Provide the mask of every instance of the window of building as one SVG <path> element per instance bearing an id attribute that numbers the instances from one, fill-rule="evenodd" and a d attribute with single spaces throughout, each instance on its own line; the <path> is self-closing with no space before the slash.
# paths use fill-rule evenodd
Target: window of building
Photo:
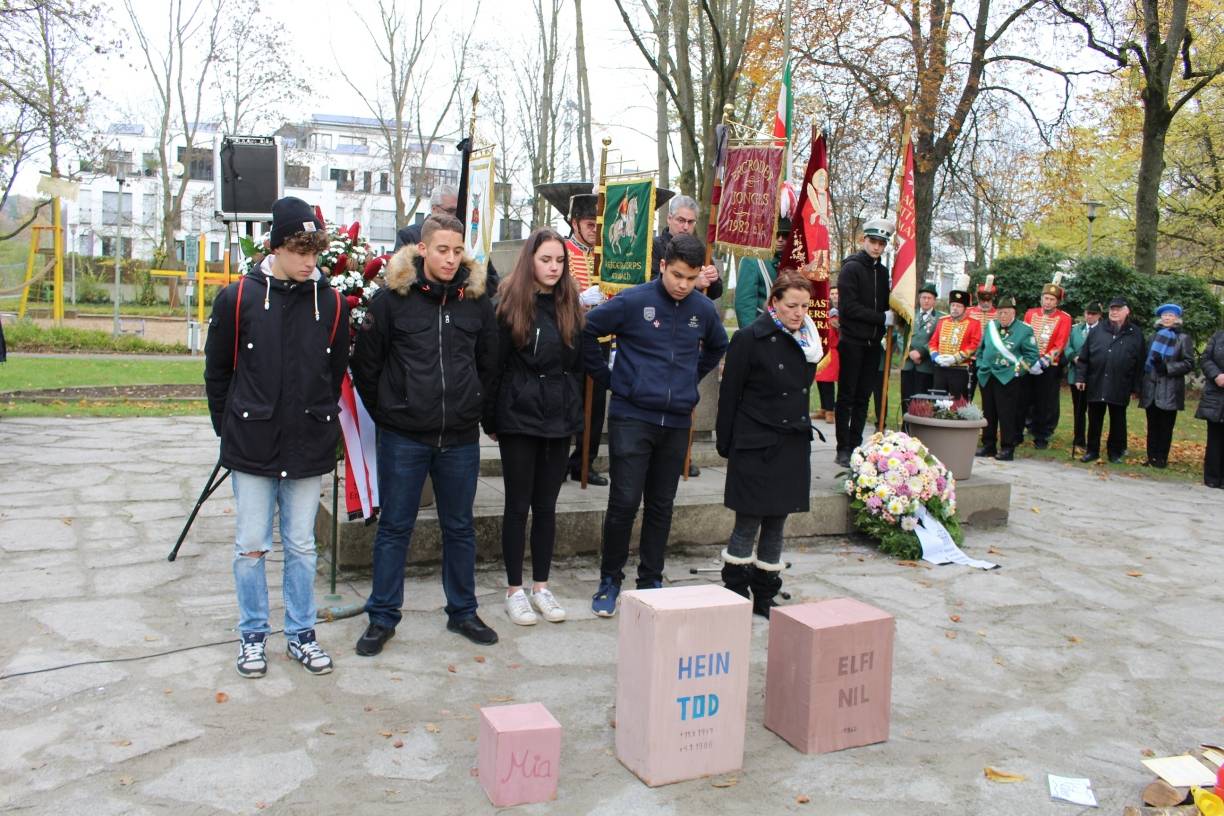
<path id="1" fill-rule="evenodd" d="M 158 196 L 154 193 L 145 192 L 142 196 L 142 216 L 141 223 L 147 228 L 151 229 L 155 227 L 160 217 L 158 202 Z"/>
<path id="2" fill-rule="evenodd" d="M 112 149 L 105 149 L 103 156 L 103 170 L 106 175 L 116 176 L 121 173 L 130 177 L 133 173 L 133 154 L 127 151 Z"/>
<path id="3" fill-rule="evenodd" d="M 221 260 L 221 243 L 218 241 L 210 241 L 209 243 L 208 262 L 217 262 Z"/>
<path id="4" fill-rule="evenodd" d="M 213 152 L 211 148 L 194 147 L 189 151 L 184 147 L 178 147 L 178 161 L 184 166 L 188 178 L 193 180 L 212 181 L 214 177 Z"/>
<path id="5" fill-rule="evenodd" d="M 448 185 L 457 187 L 459 174 L 457 170 L 451 170 L 427 167 L 423 169 L 419 167 L 412 167 L 410 173 L 411 195 L 416 196 L 428 197 L 440 186 Z"/>
<path id="6" fill-rule="evenodd" d="M 119 193 L 115 192 L 103 191 L 102 196 L 102 225 L 127 225 L 131 223 L 132 215 L 132 193 L 122 193 L 122 202 L 120 204 Z M 122 212 L 119 211 L 122 206 Z"/>
<path id="7" fill-rule="evenodd" d="M 337 190 L 350 192 L 354 191 L 354 175 L 352 171 L 334 168 L 330 170 L 329 178 L 337 183 Z"/>
<path id="8" fill-rule="evenodd" d="M 367 139 L 368 138 L 348 135 L 339 135 L 337 141 L 337 145 L 366 146 L 368 143 Z"/>
<path id="9" fill-rule="evenodd" d="M 369 240 L 377 242 L 391 243 L 395 241 L 397 228 L 396 219 L 396 214 L 394 210 L 373 208 L 370 213 Z"/>
<path id="10" fill-rule="evenodd" d="M 362 191 L 366 193 L 370 193 L 372 189 L 372 185 L 373 173 L 370 171 L 363 171 Z"/>
<path id="11" fill-rule="evenodd" d="M 290 164 L 286 163 L 284 171 L 285 173 L 285 183 L 287 187 L 308 188 L 310 184 L 310 168 L 306 165 Z"/>
<path id="12" fill-rule="evenodd" d="M 335 208 L 334 221 L 337 225 L 347 226 L 347 221 L 345 220 L 346 210 L 342 207 L 338 206 Z"/>
<path id="13" fill-rule="evenodd" d="M 156 176 L 161 164 L 159 154 L 155 151 L 143 152 L 142 159 L 142 171 L 144 176 L 149 177 Z"/>
<path id="14" fill-rule="evenodd" d="M 92 222 L 92 195 L 90 190 L 86 189 L 81 189 L 78 194 L 77 204 L 78 216 L 78 222 L 86 224 Z"/>
<path id="15" fill-rule="evenodd" d="M 101 255 L 105 257 L 113 257 L 115 253 L 115 236 L 102 236 L 100 243 Z M 128 237 L 122 237 L 119 244 L 121 257 L 128 259 L 132 258 L 132 239 Z"/>
<path id="16" fill-rule="evenodd" d="M 391 194 L 390 174 L 385 172 L 379 173 L 378 188 L 378 194 L 388 195 Z"/>
<path id="17" fill-rule="evenodd" d="M 517 240 L 522 238 L 522 232 L 523 224 L 521 220 L 517 219 L 502 219 L 500 223 L 500 231 L 499 240 Z"/>
<path id="18" fill-rule="evenodd" d="M 312 150 L 330 150 L 332 146 L 332 138 L 331 134 L 323 133 L 312 133 L 309 138 L 309 145 Z"/>

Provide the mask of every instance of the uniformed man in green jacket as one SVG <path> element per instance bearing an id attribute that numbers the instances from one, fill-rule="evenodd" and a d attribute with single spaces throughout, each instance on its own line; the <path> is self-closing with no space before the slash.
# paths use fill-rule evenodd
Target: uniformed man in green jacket
<path id="1" fill-rule="evenodd" d="M 946 314 L 935 308 L 938 293 L 935 284 L 927 282 L 918 290 L 918 310 L 915 314 L 913 329 L 900 377 L 901 397 L 903 411 L 908 411 L 909 401 L 914 395 L 929 392 L 933 381 L 934 367 L 930 357 L 929 345 L 931 336 L 939 319 Z"/>
<path id="2" fill-rule="evenodd" d="M 1086 305 L 1083 315 L 1083 321 L 1075 324 L 1072 328 L 1063 355 L 1068 371 L 1068 380 L 1073 406 L 1073 450 L 1086 447 L 1086 424 L 1087 402 L 1084 392 L 1075 388 L 1078 378 L 1075 364 L 1091 329 L 1099 323 L 1102 313 L 1101 303 L 1094 301 Z"/>
<path id="3" fill-rule="evenodd" d="M 764 312 L 769 293 L 777 277 L 781 253 L 792 230 L 790 219 L 784 218 L 779 219 L 775 243 L 775 256 L 768 260 L 748 257 L 741 259 L 738 266 L 734 300 L 734 306 L 738 327 L 742 329 L 747 328 Z"/>
<path id="4" fill-rule="evenodd" d="M 1016 320 L 1016 303 L 1014 297 L 1006 296 L 997 302 L 997 317 L 986 325 L 977 355 L 977 378 L 982 390 L 983 409 L 987 424 L 983 431 L 982 445 L 977 452 L 977 456 L 992 456 L 1001 462 L 1014 459 L 1014 449 L 1022 437 L 1022 417 L 1019 410 L 1021 379 L 1038 360 L 1038 351 L 1033 330 L 1024 322 Z"/>

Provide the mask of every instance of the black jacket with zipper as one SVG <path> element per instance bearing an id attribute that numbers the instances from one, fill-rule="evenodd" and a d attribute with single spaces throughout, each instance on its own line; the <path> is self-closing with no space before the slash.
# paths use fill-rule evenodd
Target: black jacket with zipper
<path id="1" fill-rule="evenodd" d="M 316 270 L 316 278 L 299 284 L 273 278 L 260 267 L 222 290 L 214 301 L 205 350 L 205 386 L 214 430 L 220 438 L 220 461 L 223 466 L 242 473 L 292 479 L 316 476 L 334 470 L 339 437 L 338 400 L 349 355 L 349 310 L 346 303 Z"/>
<path id="2" fill-rule="evenodd" d="M 861 250 L 843 260 L 838 277 L 839 342 L 856 341 L 863 343 L 877 343 L 884 337 L 885 327 L 884 313 L 889 307 L 889 298 L 891 283 L 887 267 Z"/>
<path id="3" fill-rule="evenodd" d="M 377 426 L 388 428 L 421 443 L 439 447 L 477 442 L 485 400 L 491 397 L 497 359 L 498 331 L 494 312 L 486 291 L 485 269 L 466 257 L 452 281 L 444 284 L 427 280 L 415 246 L 405 246 L 387 263 L 386 287 L 373 298 L 357 342 L 351 367 L 354 384 Z"/>
<path id="4" fill-rule="evenodd" d="M 499 320 L 499 333 L 496 397 L 487 403 L 483 427 L 488 434 L 518 434 L 544 438 L 569 437 L 581 431 L 583 423 L 581 344 L 580 325 L 568 346 L 563 341 L 556 322 L 555 297 L 551 293 L 536 295 L 536 317 L 526 346 L 515 347 L 508 325 Z"/>

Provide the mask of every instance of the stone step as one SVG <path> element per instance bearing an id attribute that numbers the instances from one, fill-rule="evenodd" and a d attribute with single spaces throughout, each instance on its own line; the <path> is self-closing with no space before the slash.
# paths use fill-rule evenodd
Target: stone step
<path id="1" fill-rule="evenodd" d="M 733 525 L 734 513 L 722 505 L 726 462 L 721 465 L 703 466 L 700 477 L 680 481 L 673 514 L 670 542 L 674 546 L 724 545 Z M 832 463 L 833 451 L 819 445 L 812 456 L 812 487 L 810 511 L 789 516 L 786 528 L 787 538 L 803 538 L 820 535 L 846 535 L 853 530 L 848 498 L 841 490 L 841 468 Z M 584 492 L 576 482 L 567 480 L 562 486 L 557 509 L 556 556 L 589 555 L 599 551 L 609 488 L 589 486 Z M 963 524 L 982 527 L 1007 524 L 1012 486 L 1006 482 L 979 476 L 957 483 L 958 511 Z M 474 505 L 478 558 L 485 560 L 501 559 L 501 531 L 504 500 L 501 477 L 480 476 Z M 337 563 L 343 569 L 369 569 L 376 524 L 342 520 L 339 526 Z M 408 559 L 410 564 L 429 564 L 440 560 L 441 538 L 435 507 L 422 507 L 414 531 Z M 316 521 L 316 537 L 321 551 L 328 550 L 331 540 L 330 485 L 325 484 L 325 497 Z M 641 519 L 640 510 L 631 541 L 636 548 Z"/>

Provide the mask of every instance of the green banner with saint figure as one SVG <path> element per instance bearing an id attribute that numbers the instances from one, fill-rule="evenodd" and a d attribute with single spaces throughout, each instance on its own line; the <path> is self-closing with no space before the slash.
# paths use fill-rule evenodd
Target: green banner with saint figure
<path id="1" fill-rule="evenodd" d="M 597 250 L 601 256 L 599 275 L 601 290 L 610 295 L 620 290 L 646 282 L 653 277 L 655 271 L 651 269 L 655 189 L 655 178 L 647 177 L 606 183 L 600 233 L 601 242 Z"/>

